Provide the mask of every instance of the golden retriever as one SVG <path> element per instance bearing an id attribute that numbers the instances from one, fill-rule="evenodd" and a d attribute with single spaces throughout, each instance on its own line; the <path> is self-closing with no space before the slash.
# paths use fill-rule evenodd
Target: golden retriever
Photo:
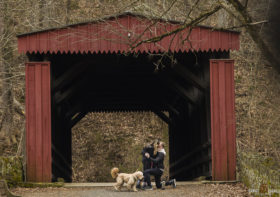
<path id="1" fill-rule="evenodd" d="M 111 174 L 114 179 L 116 179 L 116 185 L 115 183 L 114 188 L 118 191 L 120 191 L 120 189 L 123 185 L 125 182 L 127 185 L 128 190 L 138 191 L 137 190 L 136 188 L 137 180 L 142 180 L 144 177 L 142 172 L 140 171 L 136 171 L 136 172 L 131 174 L 125 173 L 119 173 L 119 169 L 115 167 L 111 169 Z"/>

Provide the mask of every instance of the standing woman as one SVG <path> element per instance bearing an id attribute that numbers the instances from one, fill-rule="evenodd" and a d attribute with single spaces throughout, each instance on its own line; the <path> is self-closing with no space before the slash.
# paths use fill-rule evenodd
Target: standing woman
<path id="1" fill-rule="evenodd" d="M 152 157 L 156 156 L 157 152 L 157 147 L 160 141 L 161 140 L 154 140 L 153 142 L 149 144 L 144 147 L 141 153 L 142 157 L 143 171 L 143 172 L 148 169 L 151 169 L 153 166 L 153 161 L 152 163 L 151 159 L 149 159 L 144 155 L 147 153 Z M 142 181 L 138 180 L 136 188 L 137 187 L 139 190 L 141 187 L 140 182 Z M 144 181 L 143 186 L 144 187 L 148 184 Z"/>

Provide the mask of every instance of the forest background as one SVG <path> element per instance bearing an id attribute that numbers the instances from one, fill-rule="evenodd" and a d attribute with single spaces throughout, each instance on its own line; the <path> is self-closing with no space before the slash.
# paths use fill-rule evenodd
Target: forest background
<path id="1" fill-rule="evenodd" d="M 187 23 L 206 13 L 216 10 L 213 14 L 204 18 L 195 24 L 209 25 L 219 29 L 231 29 L 240 31 L 240 50 L 231 52 L 231 58 L 235 60 L 235 93 L 237 145 L 238 179 L 242 180 L 248 187 L 257 188 L 261 183 L 269 184 L 271 188 L 279 186 L 280 168 L 280 107 L 280 100 L 279 51 L 279 22 L 277 11 L 280 7 L 277 0 L 141 0 L 75 0 L 0 0 L 0 140 L 0 156 L 23 156 L 24 152 L 25 114 L 25 81 L 24 64 L 27 60 L 25 55 L 17 53 L 17 34 L 92 20 L 128 11 L 142 14 L 147 16 L 182 21 Z M 120 164 L 121 170 L 133 171 L 137 168 L 141 168 L 141 161 L 140 150 L 151 132 L 155 138 L 160 138 L 168 143 L 168 126 L 153 113 L 143 112 L 131 113 L 117 112 L 119 113 L 90 113 L 84 118 L 72 129 L 73 145 L 73 181 L 79 182 L 100 181 L 112 181 L 108 172 L 112 166 Z M 129 158 L 125 155 L 135 155 Z M 119 139 L 114 138 L 117 133 Z M 167 172 L 164 176 L 168 176 Z"/>

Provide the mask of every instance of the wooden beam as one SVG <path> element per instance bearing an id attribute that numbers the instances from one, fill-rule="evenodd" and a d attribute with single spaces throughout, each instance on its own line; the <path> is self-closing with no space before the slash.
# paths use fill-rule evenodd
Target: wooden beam
<path id="1" fill-rule="evenodd" d="M 211 158 L 207 156 L 202 156 L 204 157 L 201 157 L 197 160 L 195 162 L 195 160 L 190 163 L 190 164 L 183 167 L 173 172 L 170 176 L 174 176 L 183 172 L 189 171 L 191 169 L 195 168 L 197 166 L 202 164 L 211 162 Z"/>
<path id="2" fill-rule="evenodd" d="M 84 102 L 84 98 L 83 100 L 80 100 L 76 105 L 74 104 L 75 105 L 71 107 L 69 111 L 66 112 L 65 117 L 66 119 L 70 119 L 77 113 L 82 110 Z"/>
<path id="3" fill-rule="evenodd" d="M 193 85 L 199 89 L 203 91 L 208 90 L 206 83 L 200 79 L 194 74 L 182 65 L 183 64 L 177 63 L 173 68 L 172 70 L 177 74 L 184 78 L 184 79 L 188 81 Z"/>
<path id="4" fill-rule="evenodd" d="M 177 118 L 179 122 L 184 123 L 185 123 L 188 117 L 184 116 L 181 115 L 183 114 L 182 111 L 179 110 L 174 107 L 173 105 L 166 103 L 165 105 L 169 111 L 173 113 L 176 118 Z"/>
<path id="5" fill-rule="evenodd" d="M 80 112 L 80 113 L 73 117 L 70 121 L 70 126 L 71 128 L 79 122 L 87 113 L 88 112 Z"/>
<path id="6" fill-rule="evenodd" d="M 166 105 L 170 111 L 171 111 L 177 116 L 179 116 L 180 112 L 175 108 L 171 105 L 167 103 Z"/>
<path id="7" fill-rule="evenodd" d="M 83 78 L 83 79 L 76 83 L 72 86 L 70 86 L 67 90 L 62 93 L 58 92 L 56 92 L 54 98 L 55 96 L 55 101 L 58 105 L 60 103 L 65 99 L 72 95 L 78 90 L 80 90 L 81 86 L 85 84 L 87 82 L 88 78 L 88 77 L 86 74 Z"/>
<path id="8" fill-rule="evenodd" d="M 55 92 L 60 89 L 64 86 L 70 83 L 82 73 L 86 70 L 87 66 L 86 67 L 85 62 L 80 62 L 80 63 L 72 65 L 73 66 L 69 69 L 54 81 L 52 89 L 53 92 Z"/>
<path id="9" fill-rule="evenodd" d="M 172 79 L 170 78 L 166 78 L 166 84 L 175 90 L 176 90 L 176 92 L 182 96 L 189 102 L 192 104 L 196 104 L 196 100 L 193 95 L 183 87 L 176 82 Z"/>
<path id="10" fill-rule="evenodd" d="M 160 111 L 153 111 L 155 114 L 159 116 L 162 120 L 168 124 L 172 124 L 172 122 L 168 116 L 165 116 L 167 115 Z"/>
<path id="11" fill-rule="evenodd" d="M 170 165 L 170 169 L 171 168 L 177 167 L 175 166 L 177 165 L 183 161 L 187 160 L 188 159 L 199 152 L 209 147 L 211 147 L 211 143 L 209 142 L 207 142 L 203 144 L 202 145 L 195 148 L 193 148 L 193 150 L 185 155 L 181 155 L 183 156 L 178 160 Z"/>

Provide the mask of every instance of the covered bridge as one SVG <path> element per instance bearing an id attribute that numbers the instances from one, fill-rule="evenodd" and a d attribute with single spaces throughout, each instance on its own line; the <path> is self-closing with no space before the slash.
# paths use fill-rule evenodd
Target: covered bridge
<path id="1" fill-rule="evenodd" d="M 218 31 L 208 27 L 200 26 L 194 27 L 163 38 L 156 42 L 145 42 L 137 46 L 140 41 L 147 40 L 172 31 L 181 26 L 180 22 L 148 18 L 144 16 L 128 13 L 123 14 L 85 23 L 75 24 L 63 27 L 18 35 L 18 49 L 20 53 L 25 53 L 30 61 L 26 63 L 26 129 L 27 181 L 51 182 L 62 176 L 66 181 L 71 181 L 71 128 L 89 112 L 144 111 L 152 111 L 165 121 L 169 126 L 170 160 L 170 176 L 182 180 L 188 180 L 200 176 L 212 177 L 213 180 L 236 180 L 236 166 L 234 90 L 234 63 L 229 58 L 230 50 L 239 50 L 239 33 L 231 31 Z"/>

